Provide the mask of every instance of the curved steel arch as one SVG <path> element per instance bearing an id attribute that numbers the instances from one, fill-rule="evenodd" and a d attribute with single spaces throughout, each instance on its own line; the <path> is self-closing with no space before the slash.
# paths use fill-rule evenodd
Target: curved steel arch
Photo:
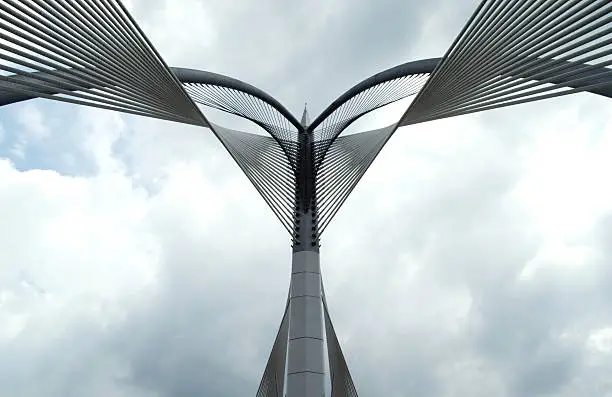
<path id="1" fill-rule="evenodd" d="M 335 100 L 315 118 L 309 127 L 312 130 L 316 129 L 322 122 L 345 103 L 352 98 L 364 91 L 386 82 L 411 75 L 420 74 L 428 74 L 432 72 L 443 58 L 430 58 L 415 61 L 411 61 L 382 71 L 365 79 L 352 87 Z"/>
<path id="2" fill-rule="evenodd" d="M 286 108 L 270 95 L 260 89 L 240 80 L 223 75 L 206 71 L 184 68 L 169 67 L 170 70 L 195 102 L 227 112 L 252 121 L 270 134 L 284 150 L 292 165 L 295 166 L 295 147 L 297 140 L 297 133 L 304 129 L 298 121 Z M 46 72 L 32 72 L 26 75 L 10 75 L 12 81 L 4 81 L 0 75 L 0 106 L 36 98 L 41 96 L 48 97 L 62 92 L 75 90 L 75 86 L 68 81 Z M 31 93 L 20 90 L 18 82 L 30 82 L 35 82 L 39 87 L 36 93 Z M 87 89 L 95 87 L 81 84 L 80 89 Z M 207 119 L 204 126 L 211 127 L 210 123 Z M 69 75 L 70 70 L 59 70 Z M 52 82 L 41 86 L 41 82 L 47 81 Z"/>
<path id="3" fill-rule="evenodd" d="M 392 80 L 416 74 L 431 74 L 444 58 L 439 57 L 408 62 L 388 69 L 371 76 L 352 87 L 341 95 L 317 116 L 308 127 L 310 131 L 314 130 L 328 117 L 335 111 L 352 98 L 369 89 Z M 257 98 L 273 107 L 299 131 L 303 128 L 301 124 L 294 115 L 273 97 L 264 91 L 250 84 L 228 76 L 201 70 L 177 67 L 169 68 L 182 84 L 203 84 L 219 86 L 243 92 Z M 0 106 L 6 105 L 40 97 L 32 94 L 12 90 L 15 83 L 8 81 L 3 81 L 0 75 Z M 58 87 L 67 90 L 72 89 L 67 82 L 63 83 L 58 78 L 44 72 L 33 72 L 26 76 L 10 76 L 16 80 L 28 81 L 33 80 L 43 80 L 36 76 L 47 76 L 58 84 L 48 86 L 46 90 L 41 92 L 47 95 L 59 94 Z M 612 98 L 612 85 L 593 87 L 585 91 Z M 554 84 L 566 84 L 569 79 L 542 76 L 542 79 Z M 598 76 L 604 68 L 598 68 L 580 73 L 587 79 L 589 75 Z M 596 77 L 588 81 L 602 82 L 604 77 Z M 577 69 L 582 65 L 573 65 L 572 69 Z M 551 63 L 560 63 L 551 59 Z M 529 76 L 519 76 L 527 78 Z"/>
<path id="4" fill-rule="evenodd" d="M 421 74 L 432 74 L 445 57 L 431 58 L 408 62 L 388 69 L 371 76 L 352 87 L 335 100 L 317 116 L 309 126 L 309 131 L 314 131 L 331 115 L 350 100 L 358 95 L 379 85 L 407 76 Z M 539 59 L 540 64 L 544 63 L 552 67 L 562 67 L 577 74 L 583 80 L 576 82 L 576 78 L 557 76 L 551 73 L 538 76 L 539 81 L 560 85 L 566 84 L 573 88 L 590 87 L 584 91 L 612 98 L 612 86 L 609 82 L 610 78 L 601 76 L 610 69 L 602 67 L 596 67 L 584 70 L 585 65 L 573 62 Z M 530 75 L 523 72 L 516 77 L 530 79 Z M 355 119 L 364 115 L 360 114 Z"/>
<path id="5" fill-rule="evenodd" d="M 176 67 L 170 67 L 170 69 L 176 76 L 182 84 L 187 84 L 192 83 L 199 84 L 214 85 L 219 87 L 223 87 L 243 92 L 253 96 L 265 102 L 274 108 L 290 122 L 296 129 L 300 130 L 302 126 L 295 116 L 273 97 L 264 91 L 252 85 L 237 79 L 220 74 L 201 70 Z"/>
<path id="6" fill-rule="evenodd" d="M 262 90 L 240 80 L 219 74 L 192 69 L 178 68 L 171 68 L 187 93 L 196 103 L 244 118 L 254 123 L 263 129 L 274 139 L 283 150 L 293 169 L 297 168 L 297 148 L 298 136 L 304 128 L 290 112 L 274 98 Z"/>
<path id="7" fill-rule="evenodd" d="M 253 96 L 267 103 L 274 108 L 281 114 L 294 126 L 298 129 L 301 129 L 301 125 L 297 119 L 281 104 L 274 98 L 262 90 L 254 86 L 240 80 L 227 76 L 207 71 L 177 67 L 169 67 L 170 71 L 175 75 L 182 84 L 187 84 L 191 83 L 213 85 L 227 88 L 243 92 Z M 9 76 L 14 80 L 26 82 L 31 80 L 40 81 L 46 78 L 54 80 L 57 84 L 55 85 L 48 84 L 48 88 L 40 93 L 50 95 L 54 95 L 59 93 L 58 88 L 69 90 L 72 89 L 68 81 L 63 82 L 62 80 L 45 72 L 31 72 L 28 76 L 22 75 L 15 75 Z M 37 95 L 16 91 L 16 83 L 9 81 L 2 81 L 0 75 L 0 106 L 6 105 L 39 97 Z"/>
<path id="8" fill-rule="evenodd" d="M 169 68 L 195 102 L 243 117 L 253 122 L 268 132 L 277 142 L 284 152 L 293 170 L 297 171 L 297 133 L 307 130 L 314 133 L 314 152 L 315 170 L 320 168 L 338 136 L 352 123 L 370 111 L 420 91 L 426 80 L 421 79 L 411 90 L 406 90 L 390 95 L 398 86 L 393 83 L 409 76 L 430 76 L 445 58 L 430 58 L 405 63 L 380 72 L 356 84 L 336 99 L 308 126 L 303 126 L 286 108 L 270 95 L 257 87 L 237 79 L 216 73 L 193 69 L 173 67 Z M 603 68 L 593 68 L 583 71 L 585 65 L 548 59 L 545 64 L 577 71 L 580 75 L 582 84 L 572 84 L 576 86 L 584 85 L 589 87 L 589 92 L 612 98 L 612 85 L 592 84 L 605 82 L 602 73 L 610 70 Z M 58 94 L 58 89 L 73 90 L 73 86 L 57 77 L 43 72 L 34 72 L 26 76 L 10 76 L 17 81 L 39 81 L 47 79 L 54 81 L 45 88 L 38 90 L 47 96 Z M 0 80 L 0 106 L 37 97 L 36 95 L 10 90 L 15 83 Z M 354 100 L 382 94 L 384 98 L 365 107 L 360 111 L 355 111 Z M 559 85 L 571 83 L 570 79 L 552 74 L 538 76 L 538 80 Z M 338 121 L 337 114 L 348 106 L 354 112 L 347 117 Z M 224 89 L 221 94 L 203 90 L 204 86 Z M 409 120 L 404 118 L 398 123 L 398 127 L 410 124 Z M 518 77 L 525 79 L 534 78 L 526 73 L 519 73 Z M 247 112 L 249 98 L 255 114 Z M 213 128 L 206 119 L 206 126 Z M 290 126 L 294 128 L 293 132 L 289 131 Z M 2 86 L 9 90 L 3 92 Z M 262 103 L 253 103 L 253 99 Z M 268 113 L 264 113 L 268 106 Z"/>

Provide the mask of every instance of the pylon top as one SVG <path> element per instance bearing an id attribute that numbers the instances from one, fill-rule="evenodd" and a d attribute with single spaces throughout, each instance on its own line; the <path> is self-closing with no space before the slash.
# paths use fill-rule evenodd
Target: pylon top
<path id="1" fill-rule="evenodd" d="M 310 123 L 310 117 L 307 108 L 307 103 L 305 102 L 304 110 L 302 116 L 301 120 L 300 122 L 303 127 L 308 127 L 308 126 Z"/>

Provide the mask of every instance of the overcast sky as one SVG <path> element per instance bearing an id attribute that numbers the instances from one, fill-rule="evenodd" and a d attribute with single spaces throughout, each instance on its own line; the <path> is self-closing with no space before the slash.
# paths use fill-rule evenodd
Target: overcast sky
<path id="1" fill-rule="evenodd" d="M 330 312 L 360 396 L 461 397 L 612 396 L 612 102 L 593 94 L 576 95 L 402 128 L 393 137 L 325 233 L 320 251 Z M 209 130 L 38 99 L 0 108 L 0 395 L 15 397 L 229 397 L 254 396 L 283 311 L 288 286 L 291 254 L 288 235 Z M 381 70 L 411 60 L 441 56 L 474 10 L 478 1 L 316 0 L 290 5 L 285 1 L 129 0 L 132 13 L 169 65 L 204 69 L 239 78 L 269 92 L 298 116 L 307 100 L 313 116 L 351 85 Z M 362 125 L 381 126 L 393 123 L 397 109 L 372 116 Z"/>

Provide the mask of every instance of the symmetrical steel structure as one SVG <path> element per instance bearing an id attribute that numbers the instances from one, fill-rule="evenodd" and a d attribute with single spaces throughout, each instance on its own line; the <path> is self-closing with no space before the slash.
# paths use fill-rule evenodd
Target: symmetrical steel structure
<path id="1" fill-rule="evenodd" d="M 583 91 L 612 97 L 612 7 L 610 0 L 483 0 L 444 57 L 406 63 L 374 75 L 348 90 L 310 123 L 306 110 L 300 122 L 273 97 L 247 83 L 218 74 L 167 66 L 119 0 L 1 0 L 0 5 L 0 106 L 38 97 L 209 127 L 241 168 L 290 235 L 293 251 L 290 289 L 283 317 L 256 396 L 320 397 L 325 393 L 324 353 L 327 349 L 332 397 L 358 396 L 329 315 L 322 283 L 319 256 L 319 238 L 397 127 Z M 399 121 L 381 129 L 342 136 L 347 127 L 366 113 L 412 95 L 417 95 Z M 196 103 L 248 119 L 265 130 L 269 137 L 235 130 L 209 123 Z"/>

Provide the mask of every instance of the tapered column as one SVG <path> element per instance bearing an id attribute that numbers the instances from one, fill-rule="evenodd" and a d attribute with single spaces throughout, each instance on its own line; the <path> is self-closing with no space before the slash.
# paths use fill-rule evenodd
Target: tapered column
<path id="1" fill-rule="evenodd" d="M 290 298 L 290 318 L 288 352 L 287 381 L 286 397 L 324 397 L 324 346 L 320 266 L 319 253 L 314 251 L 298 251 L 293 253 Z"/>
<path id="2" fill-rule="evenodd" d="M 314 164 L 313 135 L 307 130 L 308 116 L 305 108 L 301 123 L 304 129 L 299 133 L 296 184 L 295 221 L 289 308 L 290 313 L 286 397 L 324 397 L 324 361 L 323 312 L 319 249 L 316 216 L 316 197 Z"/>

